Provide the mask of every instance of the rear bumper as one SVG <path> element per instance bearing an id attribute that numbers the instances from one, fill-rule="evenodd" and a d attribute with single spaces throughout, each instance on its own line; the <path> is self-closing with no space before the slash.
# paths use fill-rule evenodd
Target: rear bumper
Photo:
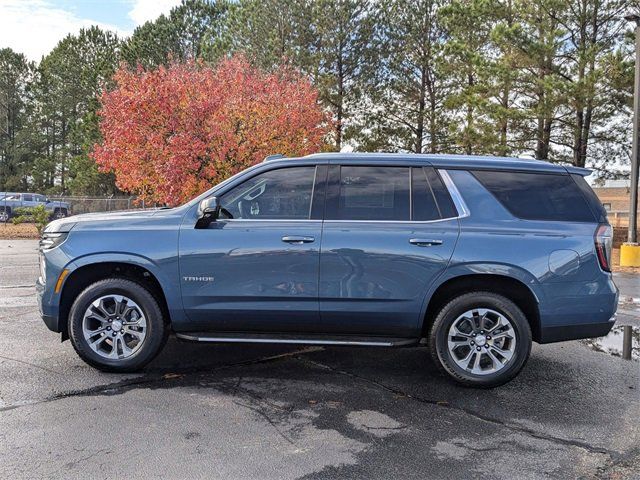
<path id="1" fill-rule="evenodd" d="M 618 305 L 619 291 L 613 282 L 610 273 L 598 282 L 557 284 L 549 286 L 545 294 L 546 302 L 540 312 L 541 316 L 539 343 L 549 343 L 570 340 L 601 337 L 607 335 L 615 324 L 615 314 Z"/>
<path id="2" fill-rule="evenodd" d="M 597 323 L 579 324 L 544 327 L 542 328 L 539 343 L 550 343 L 577 339 L 601 337 L 607 335 L 611 330 L 616 320 L 614 315 L 608 322 Z"/>

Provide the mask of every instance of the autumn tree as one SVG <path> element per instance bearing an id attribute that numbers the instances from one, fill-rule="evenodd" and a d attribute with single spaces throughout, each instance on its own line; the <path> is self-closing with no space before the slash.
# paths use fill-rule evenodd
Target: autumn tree
<path id="1" fill-rule="evenodd" d="M 287 155 L 303 155 L 318 151 L 322 147 L 328 124 L 325 114 L 318 104 L 318 93 L 308 80 L 288 69 L 275 73 L 268 73 L 250 65 L 243 56 L 222 60 L 215 68 L 193 61 L 159 68 L 151 71 L 120 69 L 115 75 L 116 88 L 102 95 L 101 123 L 102 143 L 95 146 L 93 157 L 102 170 L 115 172 L 118 188 L 140 195 L 143 199 L 174 205 L 193 197 L 231 175 L 260 161 L 267 155 L 278 152 Z"/>

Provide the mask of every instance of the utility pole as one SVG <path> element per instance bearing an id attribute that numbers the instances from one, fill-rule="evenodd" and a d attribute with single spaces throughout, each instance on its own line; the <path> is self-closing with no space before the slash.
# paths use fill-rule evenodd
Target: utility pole
<path id="1" fill-rule="evenodd" d="M 635 23 L 635 69 L 634 92 L 633 129 L 630 192 L 630 204 L 629 219 L 628 240 L 621 250 L 621 256 L 620 263 L 624 266 L 640 266 L 640 246 L 637 245 L 637 218 L 638 196 L 638 179 L 640 160 L 640 51 L 640 15 L 636 14 L 630 14 L 625 16 L 625 20 Z"/>

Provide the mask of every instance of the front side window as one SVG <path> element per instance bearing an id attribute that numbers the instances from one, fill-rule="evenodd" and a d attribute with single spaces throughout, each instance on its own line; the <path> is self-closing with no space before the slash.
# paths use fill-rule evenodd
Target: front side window
<path id="1" fill-rule="evenodd" d="M 33 195 L 27 194 L 23 196 L 23 201 L 25 201 L 29 202 L 33 201 Z"/>
<path id="2" fill-rule="evenodd" d="M 223 195 L 220 200 L 223 209 L 221 216 L 236 219 L 310 219 L 311 205 L 315 175 L 315 166 L 308 167 L 295 167 L 272 170 L 255 176 L 230 190 Z"/>
<path id="3" fill-rule="evenodd" d="M 337 184 L 333 187 L 337 194 L 337 204 L 327 209 L 327 219 L 341 220 L 406 221 L 410 219 L 410 179 L 409 168 L 401 167 L 369 166 L 340 166 L 339 171 L 339 178 L 335 180 Z"/>

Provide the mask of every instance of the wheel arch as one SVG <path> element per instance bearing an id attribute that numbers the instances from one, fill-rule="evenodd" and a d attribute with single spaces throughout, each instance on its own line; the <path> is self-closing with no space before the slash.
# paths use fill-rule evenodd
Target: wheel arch
<path id="1" fill-rule="evenodd" d="M 439 283 L 430 296 L 425 309 L 421 331 L 421 336 L 428 337 L 428 331 L 440 309 L 451 300 L 457 296 L 475 291 L 484 291 L 502 295 L 514 302 L 523 312 L 530 324 L 533 340 L 539 342 L 541 332 L 539 306 L 539 299 L 532 289 L 521 278 L 494 272 L 485 272 L 483 273 L 465 273 L 460 275 L 450 276 Z"/>
<path id="2" fill-rule="evenodd" d="M 171 317 L 165 292 L 157 275 L 150 269 L 139 263 L 123 260 L 100 260 L 92 262 L 84 262 L 71 271 L 65 279 L 60 295 L 59 314 L 59 325 L 61 326 L 62 340 L 68 339 L 68 316 L 75 298 L 86 288 L 93 283 L 106 278 L 121 278 L 135 281 L 148 289 L 156 299 L 162 311 L 166 323 L 171 324 Z"/>

